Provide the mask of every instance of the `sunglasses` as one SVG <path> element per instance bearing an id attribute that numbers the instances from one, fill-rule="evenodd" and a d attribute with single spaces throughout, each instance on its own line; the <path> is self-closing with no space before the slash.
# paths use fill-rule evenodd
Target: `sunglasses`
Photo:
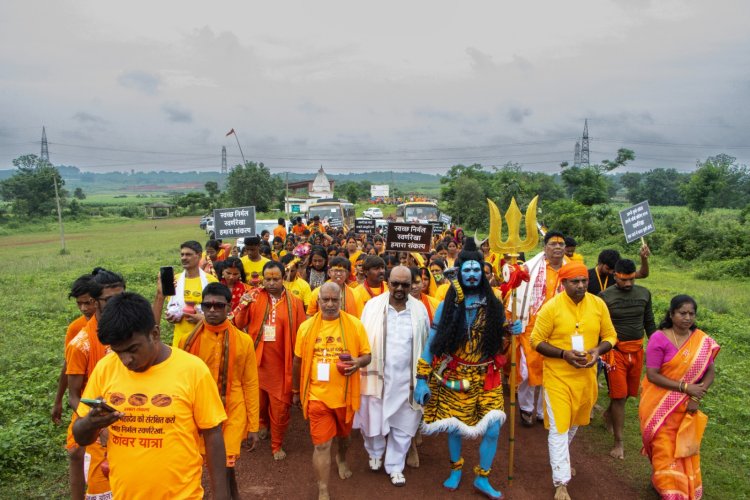
<path id="1" fill-rule="evenodd" d="M 394 282 L 390 282 L 390 287 L 395 289 L 400 287 L 403 288 L 411 288 L 412 284 L 411 282 L 398 282 L 392 281 Z"/>
<path id="2" fill-rule="evenodd" d="M 223 302 L 203 302 L 201 305 L 201 309 L 206 310 L 220 310 L 227 307 L 230 304 Z"/>

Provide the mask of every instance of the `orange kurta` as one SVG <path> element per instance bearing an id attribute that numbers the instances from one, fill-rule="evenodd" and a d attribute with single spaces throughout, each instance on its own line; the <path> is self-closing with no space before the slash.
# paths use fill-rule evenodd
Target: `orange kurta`
<path id="1" fill-rule="evenodd" d="M 200 338 L 191 339 L 189 351 L 203 360 L 208 367 L 214 380 L 218 384 L 224 369 L 225 335 L 229 335 L 229 357 L 227 371 L 229 381 L 224 394 L 219 386 L 220 396 L 225 397 L 224 406 L 228 417 L 222 428 L 227 457 L 239 457 L 242 440 L 247 436 L 247 432 L 257 432 L 259 416 L 259 387 L 257 363 L 252 339 L 229 322 L 226 321 L 216 327 L 203 322 L 197 326 L 195 334 Z M 180 340 L 179 348 L 183 349 L 192 334 Z"/>
<path id="2" fill-rule="evenodd" d="M 528 374 L 529 386 L 538 386 L 542 384 L 543 362 L 543 356 L 533 349 L 530 342 L 531 334 L 534 328 L 536 319 L 536 314 L 529 318 L 528 324 L 523 334 L 519 335 L 518 349 L 523 349 L 526 359 Z M 545 277 L 546 282 L 545 291 L 545 298 L 539 310 L 558 293 L 560 285 L 558 277 L 558 270 L 553 269 L 547 261 Z M 519 379 L 520 381 L 520 367 L 517 366 Z M 517 351 L 517 359 L 520 359 L 520 351 Z"/>
<path id="3" fill-rule="evenodd" d="M 291 402 L 292 356 L 298 327 L 306 318 L 304 305 L 300 299 L 284 291 L 272 312 L 271 307 L 271 297 L 265 289 L 259 289 L 254 302 L 248 305 L 241 305 L 235 310 L 233 321 L 238 328 L 246 330 L 254 342 L 260 389 L 281 400 Z M 275 323 L 275 339 L 272 343 L 264 341 L 263 329 L 264 321 Z"/>

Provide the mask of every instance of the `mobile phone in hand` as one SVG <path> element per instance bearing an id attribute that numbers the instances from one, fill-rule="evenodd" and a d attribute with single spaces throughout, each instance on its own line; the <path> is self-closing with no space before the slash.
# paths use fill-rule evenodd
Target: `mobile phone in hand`
<path id="1" fill-rule="evenodd" d="M 104 411 L 113 413 L 118 411 L 116 409 L 109 405 L 101 399 L 93 399 L 81 398 L 80 402 L 92 408 L 98 408 Z"/>
<path id="2" fill-rule="evenodd" d="M 174 296 L 176 292 L 174 284 L 174 270 L 172 266 L 164 266 L 160 268 L 160 278 L 162 290 L 162 295 L 166 297 L 169 296 Z"/>

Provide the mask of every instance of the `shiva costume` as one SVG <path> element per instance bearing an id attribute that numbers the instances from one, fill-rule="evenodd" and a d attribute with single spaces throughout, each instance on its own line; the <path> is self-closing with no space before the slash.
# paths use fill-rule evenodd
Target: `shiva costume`
<path id="1" fill-rule="evenodd" d="M 451 473 L 443 485 L 447 490 L 455 490 L 460 484 L 463 462 L 461 455 L 463 437 L 482 437 L 479 465 L 475 469 L 474 489 L 495 500 L 502 497 L 502 493 L 492 488 L 488 479 L 496 451 L 500 429 L 506 419 L 502 389 L 501 372 L 505 359 L 502 355 L 504 330 L 504 313 L 502 304 L 495 296 L 482 271 L 482 253 L 476 251 L 476 244 L 469 238 L 457 261 L 460 271 L 459 278 L 451 280 L 453 285 L 435 313 L 434 324 L 417 367 L 417 384 L 414 398 L 425 406 L 421 431 L 425 434 L 448 432 Z"/>

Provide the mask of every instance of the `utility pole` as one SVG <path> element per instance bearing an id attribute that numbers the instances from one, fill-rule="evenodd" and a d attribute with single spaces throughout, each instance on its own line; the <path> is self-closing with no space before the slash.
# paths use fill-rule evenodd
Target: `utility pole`
<path id="1" fill-rule="evenodd" d="M 288 214 L 287 209 L 288 207 L 290 212 L 291 211 L 291 207 L 289 201 L 289 173 L 287 170 L 286 175 L 286 197 L 284 207 L 285 214 Z"/>
<path id="2" fill-rule="evenodd" d="M 55 193 L 59 227 L 60 227 L 61 249 L 61 254 L 66 254 L 67 252 L 65 242 L 64 227 L 62 217 L 62 213 L 56 174 L 57 170 L 53 168 L 53 182 Z M 52 166 L 49 160 L 49 153 L 45 127 L 43 125 L 41 144 L 40 159 L 45 166 L 47 165 Z"/>
<path id="3" fill-rule="evenodd" d="M 574 160 L 574 167 L 579 167 L 581 163 L 581 150 L 580 141 L 576 141 L 575 147 Z"/>
<path id="4" fill-rule="evenodd" d="M 585 122 L 583 134 L 581 146 L 581 159 L 580 164 L 587 167 L 590 165 L 589 156 L 590 151 L 589 146 L 589 136 L 588 132 L 587 119 L 585 119 Z"/>
<path id="5" fill-rule="evenodd" d="M 226 147 L 222 145 L 222 155 L 221 170 L 221 174 L 227 174 L 227 166 Z"/>

